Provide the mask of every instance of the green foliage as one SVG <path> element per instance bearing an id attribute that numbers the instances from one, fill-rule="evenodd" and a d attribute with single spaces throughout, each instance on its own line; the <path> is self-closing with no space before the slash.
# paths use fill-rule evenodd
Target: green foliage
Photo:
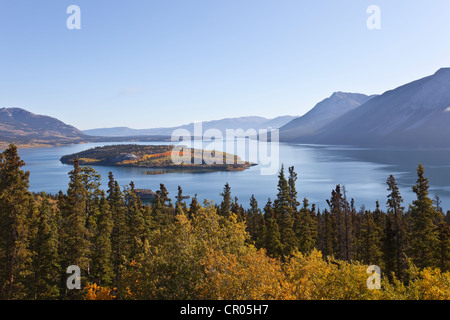
<path id="1" fill-rule="evenodd" d="M 181 186 L 174 206 L 164 185 L 160 185 L 155 201 L 150 205 L 143 205 L 132 182 L 122 191 L 113 174 L 109 174 L 107 196 L 100 188 L 100 176 L 92 168 L 80 166 L 75 158 L 67 192 L 52 196 L 44 193 L 32 194 L 28 192 L 28 174 L 21 169 L 24 164 L 17 154 L 16 146 L 10 146 L 0 157 L 0 299 L 11 299 L 246 299 L 450 299 L 450 278 L 448 253 L 450 244 L 450 227 L 437 202 L 435 208 L 428 195 L 428 183 L 421 165 L 418 169 L 418 180 L 413 189 L 418 197 L 407 212 L 402 205 L 403 201 L 393 176 L 388 177 L 387 213 L 381 210 L 378 201 L 376 210 L 355 209 L 353 200 L 347 201 L 345 190 L 338 185 L 328 201 L 329 207 L 321 213 L 304 198 L 301 209 L 297 200 L 296 182 L 297 176 L 293 167 L 289 168 L 289 178 L 285 178 L 283 166 L 279 174 L 278 191 L 274 204 L 269 200 L 262 211 L 253 195 L 248 210 L 244 210 L 236 197 L 232 202 L 230 185 L 226 184 L 222 193 L 223 201 L 217 206 L 205 200 L 203 207 L 194 196 L 188 210 L 184 203 Z M 78 265 L 82 271 L 83 291 L 68 291 L 65 285 L 68 265 Z M 367 289 L 367 268 L 370 263 L 382 267 L 382 290 Z"/>
<path id="2" fill-rule="evenodd" d="M 411 206 L 411 227 L 409 255 L 414 263 L 420 268 L 429 267 L 437 267 L 439 264 L 439 237 L 438 224 L 443 218 L 442 214 L 433 207 L 433 202 L 429 197 L 429 181 L 424 176 L 425 169 L 420 163 L 417 169 L 418 178 L 417 183 L 412 188 L 417 197 Z"/>
<path id="3" fill-rule="evenodd" d="M 25 164 L 18 155 L 16 146 L 10 145 L 0 156 L 0 269 L 0 299 L 19 299 L 27 297 L 27 293 L 26 283 L 31 274 L 31 265 L 32 253 L 29 247 L 30 229 L 30 222 L 33 218 L 35 207 L 33 199 L 31 195 L 28 191 L 29 177 L 29 172 L 25 172 L 21 169 Z"/>

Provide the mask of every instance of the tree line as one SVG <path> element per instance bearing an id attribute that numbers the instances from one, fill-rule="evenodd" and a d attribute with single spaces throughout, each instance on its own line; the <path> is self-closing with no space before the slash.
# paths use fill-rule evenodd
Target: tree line
<path id="1" fill-rule="evenodd" d="M 377 202 L 376 210 L 356 209 L 353 199 L 348 199 L 344 187 L 338 185 L 331 193 L 327 209 L 320 211 L 305 198 L 300 203 L 296 188 L 297 174 L 292 166 L 288 168 L 287 177 L 283 166 L 278 177 L 278 194 L 261 208 L 253 195 L 250 200 L 250 206 L 247 210 L 233 197 L 228 183 L 224 186 L 220 205 L 205 200 L 201 205 L 195 195 L 189 204 L 185 203 L 181 186 L 173 202 L 164 184 L 160 185 L 156 198 L 151 204 L 143 204 L 136 194 L 133 181 L 123 189 L 109 172 L 107 192 L 100 188 L 100 175 L 91 167 L 82 167 L 75 158 L 67 191 L 54 195 L 29 192 L 29 173 L 21 169 L 25 164 L 18 155 L 16 146 L 11 145 L 0 156 L 0 299 L 412 299 L 450 299 L 450 275 L 449 268 L 450 228 L 449 213 L 444 214 L 439 201 L 433 202 L 429 194 L 429 183 L 422 165 L 417 168 L 417 183 L 412 187 L 417 199 L 406 209 L 394 177 L 388 176 L 386 210 Z M 366 285 L 368 265 L 378 265 L 382 271 L 383 290 L 369 290 Z M 83 290 L 69 290 L 66 284 L 68 276 L 65 269 L 72 265 L 79 266 Z"/>

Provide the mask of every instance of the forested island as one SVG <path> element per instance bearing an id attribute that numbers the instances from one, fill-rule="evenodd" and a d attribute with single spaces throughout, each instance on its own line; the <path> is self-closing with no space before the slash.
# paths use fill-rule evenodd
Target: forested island
<path id="1" fill-rule="evenodd" d="M 208 151 L 191 148 L 184 148 L 176 156 L 185 156 L 186 161 L 182 163 L 174 163 L 172 160 L 172 153 L 174 149 L 175 145 L 146 145 L 127 144 L 123 145 L 112 145 L 93 148 L 88 150 L 73 154 L 64 156 L 59 160 L 63 163 L 73 165 L 75 159 L 78 159 L 78 164 L 83 165 L 118 166 L 123 167 L 136 167 L 160 169 L 166 170 L 148 171 L 147 174 L 157 174 L 169 172 L 187 171 L 192 172 L 225 171 L 242 171 L 256 164 L 241 160 L 238 156 L 218 151 Z M 216 164 L 212 159 L 219 159 Z M 227 162 L 227 159 L 233 160 Z"/>

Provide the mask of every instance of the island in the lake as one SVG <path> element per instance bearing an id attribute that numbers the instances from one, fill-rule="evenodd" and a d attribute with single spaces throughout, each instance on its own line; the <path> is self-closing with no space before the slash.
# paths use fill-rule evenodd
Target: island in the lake
<path id="1" fill-rule="evenodd" d="M 150 174 L 160 174 L 174 172 L 200 172 L 223 171 L 242 171 L 256 164 L 241 160 L 239 156 L 234 155 L 218 151 L 211 151 L 184 147 L 177 156 L 184 157 L 185 161 L 182 163 L 174 163 L 172 160 L 172 152 L 179 152 L 174 150 L 175 145 L 145 145 L 126 144 L 122 145 L 111 145 L 93 148 L 85 151 L 61 157 L 60 161 L 64 164 L 72 164 L 76 158 L 80 165 L 89 165 L 150 168 L 159 170 L 149 171 L 145 173 Z M 232 165 L 230 159 L 234 159 Z"/>

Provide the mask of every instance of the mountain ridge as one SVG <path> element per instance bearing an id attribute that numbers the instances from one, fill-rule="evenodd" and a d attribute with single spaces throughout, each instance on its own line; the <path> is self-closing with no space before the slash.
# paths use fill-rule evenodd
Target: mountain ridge
<path id="1" fill-rule="evenodd" d="M 225 134 L 225 129 L 243 129 L 244 131 L 248 129 L 253 129 L 257 130 L 262 129 L 267 129 L 271 128 L 276 129 L 297 117 L 287 115 L 285 116 L 281 116 L 271 119 L 258 116 L 248 116 L 231 118 L 227 118 L 202 122 L 202 126 L 203 132 L 209 129 L 217 129 L 221 131 Z M 131 135 L 171 135 L 174 130 L 179 129 L 185 129 L 189 131 L 193 134 L 194 123 L 188 123 L 190 124 L 172 127 L 153 128 L 145 129 L 134 129 L 127 127 L 121 127 L 101 128 L 85 130 L 83 132 L 88 135 L 113 137 L 114 136 L 124 137 Z"/>
<path id="2" fill-rule="evenodd" d="M 432 75 L 416 80 L 393 89 L 371 99 L 359 107 L 322 127 L 319 133 L 307 139 L 298 139 L 297 142 L 328 144 L 339 144 L 363 146 L 404 147 L 446 147 L 450 146 L 450 92 L 450 68 L 441 68 Z"/>
<path id="3" fill-rule="evenodd" d="M 293 120 L 280 128 L 280 140 L 288 142 L 297 140 L 301 137 L 311 136 L 317 133 L 320 128 L 350 111 L 361 106 L 363 104 L 374 97 L 358 93 L 351 93 L 339 91 L 335 92 L 329 97 L 319 102 L 309 111 L 304 115 Z"/>

